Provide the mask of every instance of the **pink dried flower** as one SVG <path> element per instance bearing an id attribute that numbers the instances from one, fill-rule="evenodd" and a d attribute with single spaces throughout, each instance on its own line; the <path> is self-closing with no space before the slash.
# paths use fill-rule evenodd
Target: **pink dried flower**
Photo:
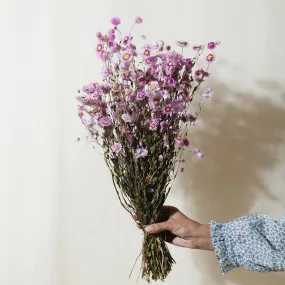
<path id="1" fill-rule="evenodd" d="M 147 57 L 149 57 L 151 54 L 151 47 L 147 46 L 145 46 L 142 50 L 142 56 Z"/>
<path id="2" fill-rule="evenodd" d="M 193 48 L 193 50 L 198 51 L 199 51 L 204 47 L 201 45 L 194 45 Z"/>
<path id="3" fill-rule="evenodd" d="M 103 77 L 105 78 L 109 76 L 111 73 L 111 71 L 109 67 L 106 67 L 106 68 L 103 73 Z"/>
<path id="4" fill-rule="evenodd" d="M 167 81 L 168 85 L 171 87 L 175 87 L 177 85 L 177 81 L 175 79 L 171 78 L 170 77 Z"/>
<path id="5" fill-rule="evenodd" d="M 177 41 L 176 44 L 178 46 L 183 48 L 188 46 L 188 42 L 187 41 L 179 40 L 181 41 Z"/>
<path id="6" fill-rule="evenodd" d="M 124 36 L 122 40 L 123 44 L 125 45 L 129 44 L 132 39 L 132 36 L 128 34 L 124 35 Z"/>
<path id="7" fill-rule="evenodd" d="M 90 117 L 85 117 L 87 118 L 82 118 L 82 123 L 88 128 L 93 126 L 94 124 L 94 122 L 92 118 Z"/>
<path id="8" fill-rule="evenodd" d="M 98 43 L 96 47 L 96 52 L 99 56 L 103 51 L 103 47 L 104 49 L 103 43 Z"/>
<path id="9" fill-rule="evenodd" d="M 151 120 L 149 125 L 149 129 L 153 131 L 157 130 L 158 126 L 158 120 L 156 119 L 152 119 L 154 120 Z"/>
<path id="10" fill-rule="evenodd" d="M 103 84 L 102 86 L 101 84 L 101 89 L 104 94 L 110 93 L 108 92 L 112 89 L 111 88 L 108 84 Z"/>
<path id="11" fill-rule="evenodd" d="M 182 138 L 179 134 L 175 139 L 175 140 L 179 145 L 182 141 Z"/>
<path id="12" fill-rule="evenodd" d="M 132 120 L 130 115 L 124 113 L 124 115 L 123 113 L 121 117 L 123 121 L 127 122 L 131 122 Z"/>
<path id="13" fill-rule="evenodd" d="M 161 96 L 160 95 L 156 95 L 152 98 L 151 103 L 151 108 L 155 108 L 159 107 L 161 99 Z"/>
<path id="14" fill-rule="evenodd" d="M 145 148 L 137 148 L 135 154 L 135 158 L 137 158 L 146 157 L 148 154 L 148 150 Z"/>
<path id="15" fill-rule="evenodd" d="M 109 127 L 111 125 L 111 121 L 109 116 L 102 116 L 99 120 L 98 122 L 99 126 L 104 127 Z"/>
<path id="16" fill-rule="evenodd" d="M 112 19 L 111 17 L 111 22 L 114 26 L 118 26 L 121 22 L 119 17 L 113 17 Z"/>
<path id="17" fill-rule="evenodd" d="M 142 40 L 143 39 L 146 39 L 146 35 L 141 35 Z"/>
<path id="18" fill-rule="evenodd" d="M 168 126 L 168 122 L 167 121 L 163 121 L 161 122 L 160 123 L 160 130 L 161 132 L 165 132 L 167 130 Z"/>
<path id="19" fill-rule="evenodd" d="M 214 42 L 209 42 L 208 45 L 208 49 L 214 49 L 216 47 L 216 43 Z"/>
<path id="20" fill-rule="evenodd" d="M 126 62 L 130 61 L 132 57 L 132 53 L 128 51 L 127 51 L 123 53 L 122 55 L 122 59 L 125 63 Z"/>
<path id="21" fill-rule="evenodd" d="M 101 60 L 105 62 L 106 61 L 110 59 L 110 55 L 112 55 L 108 52 L 104 52 L 104 51 L 100 53 L 99 56 L 101 59 Z"/>
<path id="22" fill-rule="evenodd" d="M 199 158 L 204 158 L 204 154 L 200 152 L 196 154 L 196 157 Z"/>
<path id="23" fill-rule="evenodd" d="M 180 172 L 184 172 L 184 167 L 180 167 Z"/>
<path id="24" fill-rule="evenodd" d="M 122 147 L 121 143 L 117 142 L 111 147 L 111 148 L 113 152 L 117 153 L 121 151 Z"/>
<path id="25" fill-rule="evenodd" d="M 97 32 L 96 35 L 99 40 L 100 38 L 101 40 L 102 36 L 101 32 Z"/>
<path id="26" fill-rule="evenodd" d="M 159 89 L 159 85 L 157 81 L 151 81 L 148 86 L 148 88 L 151 92 L 155 91 Z"/>
<path id="27" fill-rule="evenodd" d="M 171 104 L 167 104 L 165 105 L 164 105 L 163 109 L 163 113 L 167 115 L 171 115 L 173 111 L 172 105 Z"/>
<path id="28" fill-rule="evenodd" d="M 139 101 L 144 100 L 146 96 L 144 91 L 140 90 L 136 92 L 138 93 L 137 94 L 136 99 Z"/>
<path id="29" fill-rule="evenodd" d="M 215 55 L 213 54 L 208 54 L 206 58 L 206 59 L 208 63 L 212 63 L 215 59 Z"/>
<path id="30" fill-rule="evenodd" d="M 191 100 L 189 96 L 184 97 L 183 99 L 185 103 L 189 103 Z"/>
<path id="31" fill-rule="evenodd" d="M 153 56 L 152 56 L 145 58 L 145 62 L 150 65 L 154 65 L 157 61 L 157 57 Z"/>
<path id="32" fill-rule="evenodd" d="M 138 17 L 136 17 L 135 22 L 136 24 L 140 24 L 144 21 L 143 20 L 139 15 Z"/>

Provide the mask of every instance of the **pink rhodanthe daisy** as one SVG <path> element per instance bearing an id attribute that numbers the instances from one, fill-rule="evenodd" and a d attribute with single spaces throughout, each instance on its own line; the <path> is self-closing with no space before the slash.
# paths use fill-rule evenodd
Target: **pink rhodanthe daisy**
<path id="1" fill-rule="evenodd" d="M 170 104 L 166 104 L 163 108 L 163 113 L 167 115 L 171 115 L 173 110 L 172 105 Z"/>
<path id="2" fill-rule="evenodd" d="M 183 48 L 188 46 L 188 42 L 186 41 L 180 40 L 182 41 L 178 41 L 177 40 L 176 45 L 182 47 Z"/>
<path id="3" fill-rule="evenodd" d="M 131 53 L 127 51 L 122 54 L 122 59 L 123 61 L 127 61 L 131 60 L 132 55 L 131 54 Z"/>
<path id="4" fill-rule="evenodd" d="M 212 63 L 215 59 L 215 58 L 214 54 L 208 54 L 206 58 L 206 59 L 208 63 Z"/>
<path id="5" fill-rule="evenodd" d="M 111 19 L 111 23 L 116 26 L 120 24 L 121 22 L 119 17 L 114 17 L 112 18 Z"/>
<path id="6" fill-rule="evenodd" d="M 100 118 L 98 122 L 99 126 L 103 127 L 107 127 L 111 125 L 111 122 L 110 117 L 106 116 L 104 116 Z"/>
<path id="7" fill-rule="evenodd" d="M 149 129 L 154 131 L 157 130 L 158 124 L 158 120 L 157 119 L 153 119 L 153 121 L 152 119 L 149 125 Z"/>
<path id="8" fill-rule="evenodd" d="M 167 80 L 168 86 L 173 87 L 175 87 L 177 85 L 177 81 L 175 79 L 171 78 L 170 78 Z"/>
<path id="9" fill-rule="evenodd" d="M 152 99 L 153 108 L 154 107 L 158 107 L 162 98 L 161 97 L 160 95 L 155 95 Z"/>
<path id="10" fill-rule="evenodd" d="M 121 144 L 117 142 L 117 143 L 114 144 L 111 148 L 113 152 L 117 153 L 121 151 L 122 147 L 122 145 Z"/>
<path id="11" fill-rule="evenodd" d="M 102 43 L 98 43 L 96 47 L 96 52 L 99 53 L 103 52 L 103 44 Z"/>
<path id="12" fill-rule="evenodd" d="M 122 118 L 123 121 L 127 122 L 131 122 L 132 120 L 130 115 L 126 114 L 122 114 L 121 118 Z"/>
<path id="13" fill-rule="evenodd" d="M 201 45 L 194 45 L 193 48 L 193 50 L 198 51 L 199 51 L 204 47 Z"/>
<path id="14" fill-rule="evenodd" d="M 136 17 L 135 22 L 135 23 L 139 24 L 143 22 L 143 20 L 140 16 Z"/>
<path id="15" fill-rule="evenodd" d="M 214 42 L 209 42 L 208 45 L 208 49 L 214 49 L 216 47 L 216 43 Z"/>
<path id="16" fill-rule="evenodd" d="M 127 45 L 128 44 L 129 44 L 132 38 L 131 35 L 128 34 L 124 36 L 122 40 L 123 44 Z"/>
<path id="17" fill-rule="evenodd" d="M 145 148 L 137 148 L 135 154 L 135 158 L 137 158 L 146 157 L 148 154 L 148 150 Z"/>
<path id="18" fill-rule="evenodd" d="M 179 145 L 182 141 L 182 137 L 178 135 L 175 139 L 175 140 Z"/>
<path id="19" fill-rule="evenodd" d="M 151 81 L 149 84 L 149 90 L 151 91 L 155 91 L 159 89 L 159 85 L 157 81 Z"/>
<path id="20" fill-rule="evenodd" d="M 146 46 L 147 47 L 144 47 L 142 51 L 142 55 L 145 57 L 149 57 L 151 54 L 151 48 Z"/>

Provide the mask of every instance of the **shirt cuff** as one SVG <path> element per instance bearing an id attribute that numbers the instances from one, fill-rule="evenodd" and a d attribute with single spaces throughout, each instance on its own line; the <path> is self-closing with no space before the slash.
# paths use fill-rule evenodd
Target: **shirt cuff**
<path id="1" fill-rule="evenodd" d="M 217 261 L 218 261 L 220 265 L 221 272 L 224 276 L 226 274 L 234 269 L 239 267 L 237 263 L 233 258 L 233 253 L 231 253 L 231 250 L 229 246 L 227 246 L 225 236 L 225 225 L 223 224 L 216 223 L 215 221 L 211 221 L 210 223 L 211 231 L 211 241 L 213 245 Z"/>

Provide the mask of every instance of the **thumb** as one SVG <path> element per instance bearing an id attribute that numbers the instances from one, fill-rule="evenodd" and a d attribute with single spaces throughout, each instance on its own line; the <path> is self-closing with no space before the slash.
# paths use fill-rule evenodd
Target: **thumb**
<path id="1" fill-rule="evenodd" d="M 150 225 L 145 228 L 145 231 L 150 234 L 155 234 L 165 231 L 169 231 L 171 230 L 171 226 L 169 222 L 165 221 L 167 222 L 158 223 Z"/>

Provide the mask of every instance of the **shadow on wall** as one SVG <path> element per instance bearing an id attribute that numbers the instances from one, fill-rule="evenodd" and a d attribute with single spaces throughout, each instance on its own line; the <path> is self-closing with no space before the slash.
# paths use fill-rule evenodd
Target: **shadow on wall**
<path id="1" fill-rule="evenodd" d="M 276 199 L 268 191 L 262 177 L 262 171 L 273 169 L 279 162 L 277 152 L 279 145 L 284 144 L 285 122 L 285 109 L 267 99 L 259 98 L 254 94 L 237 93 L 226 86 L 215 83 L 211 85 L 215 91 L 215 98 L 208 104 L 204 104 L 201 116 L 205 122 L 205 127 L 195 129 L 195 142 L 207 155 L 203 162 L 194 162 L 191 156 L 186 157 L 186 163 L 190 160 L 185 169 L 185 173 L 181 175 L 179 182 L 184 190 L 183 197 L 190 203 L 184 207 L 190 211 L 189 204 L 200 222 L 206 223 L 211 219 L 221 222 L 227 222 L 235 218 L 248 214 L 258 192 L 261 191 L 270 196 L 271 199 Z M 277 285 L 285 284 L 285 273 L 262 273 L 251 272 L 241 269 L 232 272 L 225 276 L 221 275 L 216 260 L 208 255 L 194 253 L 195 257 L 200 258 L 196 262 L 198 269 L 204 274 L 200 284 L 225 284 L 230 281 L 236 284 L 249 285 L 255 284 L 264 285 L 272 284 Z M 265 81 L 257 82 L 262 90 L 268 91 L 275 87 L 274 93 L 282 93 L 281 89 L 277 91 L 278 85 L 273 82 Z M 233 98 L 236 102 L 228 102 L 227 98 Z"/>

